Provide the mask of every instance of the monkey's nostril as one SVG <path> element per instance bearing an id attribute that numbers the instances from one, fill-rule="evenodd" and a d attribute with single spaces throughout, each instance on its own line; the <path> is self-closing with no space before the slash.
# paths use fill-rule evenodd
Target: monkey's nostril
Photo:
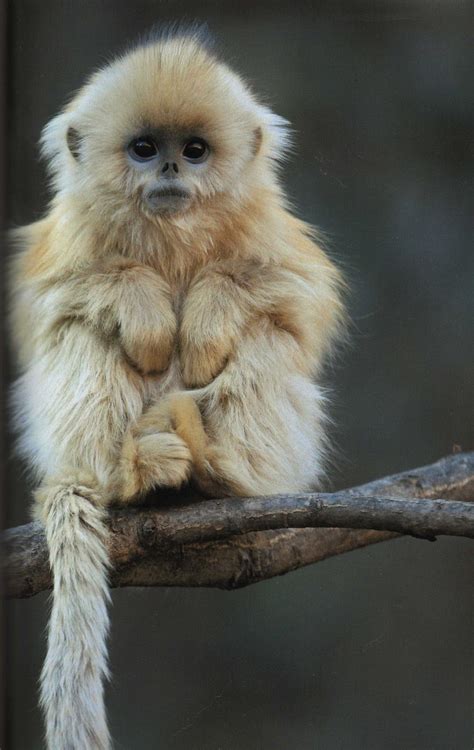
<path id="1" fill-rule="evenodd" d="M 162 173 L 166 173 L 168 171 L 169 167 L 169 163 L 167 161 L 162 168 Z"/>
<path id="2" fill-rule="evenodd" d="M 178 165 L 175 163 L 173 163 L 173 169 L 175 173 L 178 173 L 179 172 Z"/>

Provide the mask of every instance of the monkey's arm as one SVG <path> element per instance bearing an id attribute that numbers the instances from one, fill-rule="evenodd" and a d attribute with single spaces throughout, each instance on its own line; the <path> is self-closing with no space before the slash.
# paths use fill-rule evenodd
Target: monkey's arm
<path id="1" fill-rule="evenodd" d="M 313 261 L 285 266 L 273 263 L 262 264 L 255 261 L 230 264 L 221 263 L 205 269 L 195 278 L 184 304 L 180 334 L 180 351 L 184 383 L 190 386 L 201 386 L 211 381 L 225 366 L 235 351 L 236 342 L 264 322 L 265 327 L 270 322 L 276 328 L 289 334 L 297 344 L 292 355 L 296 369 L 306 374 L 313 373 L 317 370 L 333 338 L 343 314 L 338 287 L 339 277 L 335 268 L 323 255 L 321 263 Z"/>
<path id="2" fill-rule="evenodd" d="M 171 305 L 171 296 L 168 284 L 152 269 L 121 258 L 114 258 L 88 271 L 74 274 L 67 279 L 57 282 L 54 292 L 54 304 L 57 320 L 73 318 L 83 322 L 105 338 L 118 338 L 127 357 L 140 371 L 147 373 L 164 370 L 168 364 L 175 338 L 177 326 L 176 318 Z"/>

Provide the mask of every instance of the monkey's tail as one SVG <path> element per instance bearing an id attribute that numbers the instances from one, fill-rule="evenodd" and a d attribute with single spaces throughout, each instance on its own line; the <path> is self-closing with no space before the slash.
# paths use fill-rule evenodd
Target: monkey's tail
<path id="1" fill-rule="evenodd" d="M 108 750 L 111 746 L 104 705 L 103 682 L 108 676 L 106 645 L 109 623 L 107 607 L 110 596 L 108 586 L 108 572 L 107 529 L 104 522 L 104 512 L 100 505 L 100 499 L 89 487 L 64 485 L 39 489 L 37 495 L 41 504 L 40 515 L 45 525 L 50 561 L 54 579 L 53 602 L 49 624 L 47 653 L 41 676 L 41 704 L 45 715 L 47 747 L 51 750 Z"/>

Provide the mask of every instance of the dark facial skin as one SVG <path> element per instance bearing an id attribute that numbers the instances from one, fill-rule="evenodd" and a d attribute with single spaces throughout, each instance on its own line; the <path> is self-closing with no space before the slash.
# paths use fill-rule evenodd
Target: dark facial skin
<path id="1" fill-rule="evenodd" d="M 148 175 L 148 180 L 143 192 L 143 198 L 148 209 L 155 213 L 165 214 L 183 211 L 191 204 L 193 196 L 187 178 L 206 168 L 210 152 L 209 146 L 203 138 L 193 134 L 151 130 L 131 140 L 127 148 L 128 156 L 133 167 Z"/>

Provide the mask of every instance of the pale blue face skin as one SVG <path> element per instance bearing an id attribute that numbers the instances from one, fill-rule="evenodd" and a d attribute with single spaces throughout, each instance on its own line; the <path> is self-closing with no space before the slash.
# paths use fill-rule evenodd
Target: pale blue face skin
<path id="1" fill-rule="evenodd" d="M 142 135 L 132 139 L 127 146 L 128 159 L 132 167 L 150 176 L 143 190 L 143 199 L 148 210 L 154 213 L 162 214 L 173 213 L 184 210 L 191 204 L 193 195 L 186 178 L 208 168 L 208 162 L 211 152 L 209 145 L 201 136 L 190 134 L 182 134 L 151 129 Z"/>

